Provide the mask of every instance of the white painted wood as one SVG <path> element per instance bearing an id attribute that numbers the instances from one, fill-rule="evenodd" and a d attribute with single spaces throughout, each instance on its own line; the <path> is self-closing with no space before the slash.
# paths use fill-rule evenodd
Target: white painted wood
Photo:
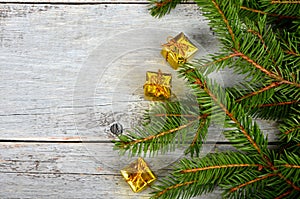
<path id="1" fill-rule="evenodd" d="M 134 194 L 119 173 L 119 168 L 123 168 L 127 165 L 126 160 L 121 160 L 115 156 L 112 156 L 111 149 L 111 144 L 99 144 L 92 146 L 97 148 L 102 156 L 96 157 L 85 148 L 92 148 L 80 143 L 76 144 L 34 143 L 28 143 L 0 143 L 0 149 L 1 153 L 0 160 L 0 182 L 1 184 L 0 197 L 3 198 L 27 197 L 42 198 L 48 197 L 53 198 L 57 197 L 62 198 L 88 198 L 92 197 L 101 198 L 113 198 L 122 199 L 130 196 L 130 198 L 147 198 L 150 189 L 144 191 L 139 194 Z M 155 164 L 163 157 L 159 156 L 155 158 L 145 158 L 155 173 L 159 178 L 165 176 L 168 171 L 163 168 L 158 168 Z M 215 192 L 200 198 L 215 198 L 219 196 L 220 191 L 216 190 Z M 224 146 L 220 148 L 216 147 L 213 151 L 233 149 L 230 147 Z"/>
<path id="2" fill-rule="evenodd" d="M 3 0 L 1 1 L 0 2 L 3 3 L 7 2 L 14 3 L 50 3 L 48 4 L 55 3 L 91 3 L 127 3 L 148 3 L 148 1 L 144 0 Z"/>
<path id="3" fill-rule="evenodd" d="M 139 193 L 133 193 L 125 182 L 118 177 L 109 175 L 108 176 L 96 175 L 74 175 L 68 174 L 62 175 L 44 174 L 4 173 L 0 173 L 0 180 L 1 186 L 0 197 L 3 198 L 83 198 L 128 199 L 145 199 L 149 198 L 150 188 Z M 212 193 L 193 198 L 196 199 L 209 199 L 211 198 L 216 199 L 220 198 L 220 191 L 217 190 Z"/>
<path id="4" fill-rule="evenodd" d="M 126 182 L 120 180 L 118 177 L 110 175 L 106 176 L 100 175 L 89 175 L 81 174 L 83 175 L 61 174 L 46 174 L 6 173 L 0 173 L 0 182 L 2 186 L 0 193 L 0 198 L 90 198 L 125 199 L 129 198 L 138 199 L 144 199 L 149 198 L 149 189 L 142 193 L 134 194 L 126 184 Z"/>
<path id="5" fill-rule="evenodd" d="M 99 59 L 95 56 L 101 47 L 110 42 L 116 42 L 118 37 L 134 30 L 139 31 L 146 28 L 169 30 L 173 32 L 184 32 L 203 47 L 208 53 L 215 52 L 218 46 L 196 5 L 181 5 L 169 15 L 161 19 L 152 18 L 148 13 L 147 6 L 142 3 L 147 1 L 127 0 L 114 1 L 110 0 L 80 0 L 75 2 L 123 3 L 130 2 L 135 4 L 121 4 L 77 5 L 60 4 L 54 5 L 26 4 L 30 0 L 24 1 L 12 0 L 8 2 L 26 2 L 22 4 L 0 4 L 0 142 L 0 198 L 112 198 L 116 199 L 135 198 L 147 198 L 149 190 L 135 195 L 119 175 L 119 169 L 129 161 L 126 157 L 119 158 L 110 141 L 115 138 L 108 132 L 111 122 L 120 121 L 126 129 L 137 123 L 145 104 L 138 96 L 141 87 L 135 85 L 133 94 L 119 90 L 122 95 L 118 96 L 117 89 L 105 90 L 103 85 L 110 83 L 111 88 L 115 88 L 115 82 L 120 80 L 120 74 L 128 69 L 135 78 L 140 78 L 133 65 L 140 59 L 145 59 L 152 67 L 154 60 L 162 59 L 158 55 L 152 56 L 153 51 L 141 50 L 143 55 L 135 59 L 134 53 L 139 54 L 139 51 L 128 52 L 113 62 L 110 69 L 107 65 L 101 66 L 105 75 L 96 79 L 98 83 L 94 90 L 94 98 L 90 99 L 89 90 L 85 89 L 93 80 L 78 83 L 78 77 L 86 72 L 85 65 Z M 177 151 L 167 157 L 161 155 L 156 158 L 147 159 L 160 177 L 168 170 L 162 168 L 168 159 L 169 163 L 181 157 L 181 153 Z M 227 142 L 213 129 L 204 152 L 232 150 L 227 144 L 216 144 L 217 141 Z M 265 133 L 270 136 L 269 140 L 274 141 L 274 132 L 276 132 L 276 124 L 272 122 L 258 121 Z M 219 198 L 220 191 L 218 190 L 212 194 L 199 198 Z M 223 76 L 230 80 L 234 79 L 229 71 L 222 71 Z M 153 31 L 145 31 L 146 39 L 153 37 Z M 113 44 L 107 51 L 119 52 Z M 226 81 L 223 84 L 231 84 L 241 80 L 236 79 L 232 82 Z M 56 0 L 51 2 L 70 3 L 65 0 Z M 29 2 L 49 2 L 45 0 L 33 0 Z M 78 143 L 83 140 L 96 143 Z M 124 87 L 121 81 L 116 84 Z M 146 44 L 140 41 L 142 47 Z"/>
<path id="6" fill-rule="evenodd" d="M 0 62 L 1 66 L 0 115 L 1 139 L 15 139 L 24 140 L 29 139 L 66 140 L 82 137 L 86 139 L 109 140 L 110 136 L 107 131 L 110 124 L 116 120 L 128 120 L 124 122 L 134 121 L 135 114 L 140 114 L 142 108 L 139 102 L 128 103 L 128 98 L 132 98 L 131 92 L 120 96 L 120 100 L 116 94 L 117 89 L 113 91 L 114 100 L 112 105 L 112 91 L 98 89 L 91 103 L 84 101 L 88 99 L 74 99 L 74 89 L 84 64 L 89 57 L 101 43 L 108 42 L 117 35 L 129 30 L 158 27 L 166 30 L 171 29 L 175 32 L 183 31 L 200 44 L 209 52 L 216 52 L 217 46 L 204 19 L 197 11 L 197 5 L 181 5 L 172 14 L 161 19 L 156 19 L 149 16 L 146 5 L 114 5 L 70 6 L 18 5 L 2 5 L 3 15 L 1 22 L 1 35 Z M 129 68 L 134 62 L 134 56 L 125 56 L 124 61 Z M 116 78 L 119 82 L 120 78 L 112 73 L 111 78 L 107 75 L 102 77 L 107 80 Z M 267 132 L 272 132 L 274 124 L 266 125 Z M 131 112 L 133 118 L 129 121 L 127 111 Z M 127 128 L 130 124 L 122 124 Z M 226 77 L 231 74 L 224 72 Z M 156 55 L 155 59 L 162 59 Z M 84 89 L 83 93 L 89 89 Z M 123 107 L 120 112 L 119 107 Z M 153 36 L 149 33 L 149 37 Z"/>
<path id="7" fill-rule="evenodd" d="M 69 4 L 67 3 L 74 4 L 84 3 L 89 4 L 106 3 L 129 3 L 144 4 L 150 2 L 146 0 L 2 0 L 0 3 L 4 3 L 8 2 L 13 3 L 47 3 L 51 4 L 56 3 L 64 3 Z M 191 0 L 189 1 L 186 2 L 194 2 Z"/>
<path id="8" fill-rule="evenodd" d="M 0 5 L 3 12 L 1 23 L 1 43 L 0 54 L 1 76 L 0 121 L 1 131 L 0 138 L 20 138 L 37 137 L 44 138 L 71 137 L 78 137 L 78 132 L 74 121 L 80 121 L 85 128 L 81 130 L 80 134 L 87 137 L 95 137 L 102 136 L 105 128 L 115 120 L 109 101 L 112 93 L 105 92 L 98 96 L 97 104 L 85 104 L 81 106 L 76 106 L 76 100 L 87 100 L 85 99 L 73 99 L 74 88 L 82 66 L 92 52 L 103 42 L 116 35 L 129 30 L 156 27 L 171 29 L 178 32 L 183 31 L 202 42 L 202 45 L 209 48 L 213 46 L 213 40 L 208 40 L 209 36 L 208 28 L 201 14 L 195 16 L 192 12 L 197 12 L 197 7 L 193 5 L 182 5 L 171 15 L 159 20 L 151 17 L 148 13 L 146 5 L 105 5 L 83 6 L 55 6 L 33 5 Z M 124 100 L 122 104 L 129 104 Z"/>
<path id="9" fill-rule="evenodd" d="M 48 143 L 10 142 L 0 143 L 1 156 L 0 157 L 0 172 L 7 173 L 13 172 L 16 173 L 22 173 L 61 174 L 74 174 L 78 175 L 82 174 L 91 175 L 119 175 L 119 170 L 125 167 L 127 164 L 136 159 L 136 157 L 129 158 L 128 156 L 120 157 L 117 151 L 112 151 L 113 143 Z M 173 164 L 178 159 L 184 157 L 183 152 L 184 151 L 179 150 L 165 154 L 159 154 L 155 157 L 144 156 L 144 158 L 148 163 L 153 171 L 158 175 L 163 176 L 168 169 L 168 164 Z M 233 150 L 233 147 L 229 145 L 220 145 L 213 144 L 209 145 L 204 145 L 203 155 L 208 152 L 212 153 L 216 151 Z M 171 153 L 174 157 L 168 157 Z M 159 163 L 164 160 L 164 164 Z"/>

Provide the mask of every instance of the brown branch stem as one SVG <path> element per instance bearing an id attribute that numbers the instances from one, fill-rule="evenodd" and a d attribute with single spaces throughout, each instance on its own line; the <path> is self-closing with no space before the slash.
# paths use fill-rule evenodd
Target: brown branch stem
<path id="1" fill-rule="evenodd" d="M 300 54 L 299 54 L 295 52 L 290 50 L 291 51 L 284 51 L 285 53 L 297 56 L 300 56 Z"/>
<path id="2" fill-rule="evenodd" d="M 242 53 L 235 50 L 234 50 L 236 54 L 251 64 L 256 68 L 258 69 L 270 77 L 279 81 L 280 82 L 287 84 L 293 85 L 297 87 L 300 87 L 300 84 L 299 84 L 295 82 L 291 82 L 282 78 L 282 77 L 275 74 L 270 71 L 269 71 L 257 63 L 246 55 Z"/>
<path id="3" fill-rule="evenodd" d="M 230 192 L 234 192 L 238 190 L 240 188 L 256 182 L 260 181 L 273 176 L 276 176 L 276 174 L 272 174 L 274 173 L 270 174 L 269 174 L 255 179 L 239 185 L 235 187 L 230 189 Z"/>
<path id="4" fill-rule="evenodd" d="M 297 127 L 293 127 L 293 128 L 289 130 L 284 132 L 285 133 L 282 133 L 287 135 L 295 130 L 300 128 L 300 126 L 295 126 Z"/>
<path id="5" fill-rule="evenodd" d="M 279 85 L 283 83 L 280 82 L 274 82 L 269 85 L 260 89 L 260 90 L 250 93 L 236 100 L 236 102 L 239 102 L 245 99 L 259 94 L 272 88 L 279 86 Z"/>
<path id="6" fill-rule="evenodd" d="M 275 198 L 276 199 L 281 199 L 288 195 L 293 191 L 290 190 L 286 192 Z"/>
<path id="7" fill-rule="evenodd" d="M 294 189 L 298 191 L 300 191 L 300 187 L 296 186 L 293 182 L 288 179 L 280 173 L 277 173 L 277 174 L 280 178 L 285 180 L 287 184 L 288 184 Z"/>
<path id="8" fill-rule="evenodd" d="M 154 3 L 156 4 L 156 7 L 160 8 L 173 1 L 171 0 L 166 0 L 162 2 L 158 2 Z"/>
<path id="9" fill-rule="evenodd" d="M 159 134 L 150 136 L 142 139 L 138 139 L 130 142 L 124 143 L 123 146 L 125 148 L 129 145 L 131 145 L 143 142 L 149 141 L 166 135 L 169 134 L 173 133 L 182 129 L 186 128 L 191 125 L 196 121 L 194 120 L 190 122 L 186 124 L 185 124 L 173 129 L 167 130 L 169 131 L 160 132 Z M 200 119 L 204 116 L 200 116 L 196 119 Z"/>
<path id="10" fill-rule="evenodd" d="M 283 165 L 284 167 L 289 168 L 293 168 L 300 169 L 300 165 L 296 165 L 287 164 Z"/>
<path id="11" fill-rule="evenodd" d="M 246 10 L 257 13 L 264 14 L 275 17 L 286 18 L 296 19 L 299 17 L 291 16 L 286 16 L 273 13 L 269 13 L 259 10 L 251 8 L 250 8 L 244 6 L 239 7 L 244 10 Z"/>
<path id="12" fill-rule="evenodd" d="M 228 164 L 230 165 L 225 165 L 209 166 L 201 168 L 197 168 L 184 170 L 180 171 L 180 173 L 192 173 L 200 171 L 215 169 L 229 168 L 236 167 L 257 167 L 261 168 L 263 166 L 259 164 Z"/>
<path id="13" fill-rule="evenodd" d="M 235 43 L 236 43 L 235 38 L 235 34 L 234 36 L 233 30 L 229 24 L 229 21 L 227 19 L 225 15 L 215 0 L 212 0 L 212 2 L 222 17 L 223 20 L 227 27 L 228 31 L 231 36 L 232 41 Z"/>
<path id="14" fill-rule="evenodd" d="M 247 132 L 240 122 L 234 117 L 232 113 L 231 114 L 227 108 L 226 108 L 224 104 L 218 102 L 217 97 L 212 93 L 211 92 L 205 85 L 205 83 L 203 83 L 199 80 L 201 79 L 196 79 L 196 83 L 195 81 L 194 83 L 199 85 L 200 87 L 204 89 L 204 90 L 213 100 L 215 102 L 218 104 L 219 104 L 220 107 L 231 120 L 239 126 L 239 128 L 244 135 L 253 147 L 257 150 L 260 155 L 261 153 L 261 151 L 257 144 L 251 137 Z"/>
<path id="15" fill-rule="evenodd" d="M 207 63 L 203 65 L 202 66 L 202 67 L 206 67 L 219 62 L 235 57 L 240 55 L 237 53 L 232 53 L 234 54 L 230 54 L 224 57 L 222 57 L 214 61 Z M 190 69 L 186 71 L 185 70 L 185 74 L 189 73 L 193 71 L 196 71 L 194 70 L 196 69 L 192 68 Z"/>
<path id="16" fill-rule="evenodd" d="M 276 64 L 276 62 L 273 56 L 272 55 L 273 54 L 270 54 L 270 51 L 266 45 L 262 35 L 258 32 L 250 29 L 250 30 L 247 31 L 257 36 L 263 45 L 265 50 L 266 50 L 268 54 L 272 56 L 271 57 L 271 59 L 275 67 L 276 71 L 277 72 L 279 76 L 283 76 L 282 75 L 279 69 L 279 68 Z"/>
<path id="17" fill-rule="evenodd" d="M 276 0 L 272 0 L 271 3 L 274 4 L 300 4 L 300 1 L 294 1 L 296 0 L 291 1 L 283 0 L 285 1 Z"/>
<path id="18" fill-rule="evenodd" d="M 171 186 L 163 190 L 154 196 L 157 198 L 162 195 L 166 193 L 167 191 L 178 188 L 179 187 L 186 186 L 194 183 L 197 181 L 191 181 L 183 183 L 182 183 Z"/>
<path id="19" fill-rule="evenodd" d="M 193 118 L 197 118 L 200 116 L 189 114 L 168 114 L 163 113 L 159 114 L 155 114 L 152 116 L 159 117 L 180 117 Z"/>
<path id="20" fill-rule="evenodd" d="M 196 143 L 197 142 L 200 131 L 198 130 L 202 129 L 203 125 L 204 127 L 205 121 L 206 120 L 202 120 L 198 128 L 197 132 L 194 137 L 192 143 L 191 142 L 190 147 L 193 147 Z M 204 119 L 206 119 L 205 117 Z"/>
<path id="21" fill-rule="evenodd" d="M 240 55 L 236 53 L 232 53 L 234 54 L 231 54 L 227 56 L 220 58 L 216 60 L 203 65 L 205 67 L 206 67 L 213 64 L 226 60 L 234 57 Z"/>
<path id="22" fill-rule="evenodd" d="M 295 100 L 291 101 L 285 102 L 271 103 L 273 104 L 264 104 L 257 106 L 260 107 L 265 107 L 278 106 L 287 105 L 297 103 L 299 103 L 299 101 Z"/>

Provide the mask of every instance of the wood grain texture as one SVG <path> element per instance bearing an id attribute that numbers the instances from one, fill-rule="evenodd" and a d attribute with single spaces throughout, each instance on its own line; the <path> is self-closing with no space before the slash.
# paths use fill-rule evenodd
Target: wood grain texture
<path id="1" fill-rule="evenodd" d="M 42 174 L 70 174 L 79 175 L 83 174 L 88 175 L 113 175 L 118 176 L 121 169 L 125 167 L 127 164 L 136 159 L 136 157 L 130 158 L 126 156 L 119 156 L 117 151 L 112 151 L 113 145 L 112 143 L 63 143 L 39 143 L 19 142 L 17 143 L 11 142 L 1 143 L 0 146 L 1 151 L 5 151 L 5 153 L 1 153 L 0 166 L 0 172 L 5 173 L 13 172 L 13 173 Z M 168 166 L 183 156 L 183 151 L 178 150 L 164 155 L 160 154 L 155 157 L 144 156 L 144 157 L 155 173 L 160 176 L 164 176 L 165 172 L 169 170 Z M 234 150 L 233 146 L 227 145 L 204 145 L 203 154 L 208 152 L 213 153 L 217 151 Z M 170 153 L 175 157 L 167 157 Z M 160 164 L 163 160 L 165 164 Z"/>
<path id="2" fill-rule="evenodd" d="M 128 44 L 117 40 L 131 31 L 143 31 L 145 38 L 153 38 L 153 30 L 170 30 L 170 33 L 183 31 L 192 39 L 202 46 L 207 53 L 217 52 L 218 44 L 210 31 L 206 21 L 198 10 L 197 6 L 192 4 L 180 5 L 169 15 L 161 19 L 152 18 L 148 13 L 146 1 L 128 0 L 80 0 L 75 2 L 88 4 L 75 5 L 69 4 L 76 1 L 60 0 L 50 1 L 58 4 L 28 4 L 51 2 L 46 0 L 38 0 L 25 1 L 11 0 L 10 3 L 0 3 L 0 136 L 0 198 L 106 198 L 110 199 L 147 198 L 150 190 L 135 195 L 119 175 L 119 169 L 126 165 L 131 159 L 118 157 L 117 152 L 112 150 L 111 140 L 115 138 L 109 131 L 110 125 L 117 120 L 127 129 L 139 123 L 143 111 L 148 105 L 139 97 L 141 85 L 123 84 L 121 76 L 138 80 L 141 76 L 137 64 L 143 60 L 150 66 L 164 66 L 158 61 L 162 59 L 153 48 L 142 48 L 149 40 L 139 40 L 128 47 L 135 47 L 140 42 L 141 49 L 122 52 L 110 64 L 94 67 L 95 62 L 102 59 L 99 49 L 103 48 L 118 54 L 118 48 Z M 218 151 L 233 150 L 217 129 L 212 129 L 203 153 Z M 176 151 L 167 157 L 162 155 L 156 158 L 145 158 L 153 167 L 158 176 L 163 176 L 169 170 L 164 167 L 181 157 L 181 151 Z M 258 122 L 271 141 L 275 141 L 276 123 L 263 121 Z M 231 70 L 220 71 L 225 86 L 236 83 L 242 80 L 232 75 Z M 210 194 L 198 198 L 220 198 L 220 189 Z M 132 93 L 117 88 L 128 88 L 132 86 Z M 86 71 L 90 63 L 95 69 Z M 109 46 L 109 42 L 122 44 Z M 79 79 L 87 73 L 87 78 Z M 90 5 L 87 3 L 100 3 Z M 161 43 L 157 42 L 159 48 Z M 91 83 L 96 84 L 89 87 Z"/>
<path id="3" fill-rule="evenodd" d="M 128 186 L 125 181 L 119 179 L 119 177 L 110 175 L 106 176 L 100 175 L 76 175 L 68 174 L 64 175 L 42 174 L 32 174 L 0 173 L 0 182 L 2 185 L 0 195 L 1 198 L 89 198 L 112 199 L 149 199 L 150 188 L 140 193 L 133 193 Z M 215 192 L 203 195 L 200 197 L 195 197 L 192 199 L 220 199 L 220 190 L 216 190 Z"/>
<path id="4" fill-rule="evenodd" d="M 52 140 L 63 139 L 77 139 L 80 135 L 87 139 L 91 138 L 108 139 L 107 130 L 112 122 L 124 117 L 128 113 L 117 111 L 118 107 L 122 107 L 133 114 L 137 114 L 140 108 L 139 103 L 128 103 L 129 96 L 120 96 L 120 99 L 112 104 L 112 91 L 105 91 L 98 89 L 91 103 L 83 103 L 84 99 L 74 99 L 74 89 L 84 63 L 98 46 L 113 36 L 129 30 L 158 27 L 164 29 L 171 29 L 178 32 L 183 31 L 194 39 L 209 52 L 214 52 L 217 48 L 216 42 L 211 34 L 204 18 L 199 14 L 195 15 L 198 11 L 196 5 L 181 5 L 170 15 L 162 19 L 156 19 L 149 16 L 145 5 L 111 5 L 77 6 L 9 5 L 1 5 L 2 12 L 0 45 L 1 43 L 0 53 L 1 75 L 0 122 L 1 130 L 0 139 L 31 139 L 40 138 Z M 234 79 L 229 71 L 223 71 L 223 76 L 231 80 Z M 135 59 L 125 57 L 125 61 L 129 66 Z M 112 77 L 104 76 L 106 80 L 120 78 L 112 73 Z M 272 131 L 273 123 L 266 125 L 266 131 Z M 83 128 L 78 130 L 77 125 Z"/>
<path id="5" fill-rule="evenodd" d="M 139 194 L 134 194 L 126 183 L 121 177 L 119 173 L 119 169 L 125 167 L 130 160 L 121 159 L 111 153 L 112 144 L 90 144 L 94 146 L 85 146 L 88 144 L 79 144 L 35 143 L 4 143 L 0 144 L 1 157 L 0 160 L 0 181 L 1 185 L 0 198 L 32 197 L 37 198 L 55 197 L 64 198 L 116 198 L 120 199 L 127 198 L 148 198 L 149 189 Z M 162 165 L 159 161 L 166 162 L 166 158 L 160 157 L 156 158 L 145 158 L 158 177 L 163 177 L 169 171 L 165 168 L 157 166 Z M 218 146 L 213 148 L 212 152 L 220 150 L 232 150 L 230 146 Z M 218 190 L 202 198 L 218 198 L 220 191 Z M 94 147 L 98 149 L 98 157 L 92 152 L 85 149 Z M 180 157 L 179 153 L 175 154 Z"/>
<path id="6" fill-rule="evenodd" d="M 58 3 L 75 4 L 84 3 L 89 4 L 93 4 L 100 3 L 98 4 L 105 3 L 113 3 L 111 4 L 127 3 L 144 4 L 148 2 L 147 0 L 4 0 L 6 1 L 1 0 L 0 3 L 8 3 L 6 2 L 13 3 L 32 3 L 30 4 L 37 3 L 45 3 L 54 4 Z"/>
<path id="7" fill-rule="evenodd" d="M 202 45 L 213 50 L 214 41 L 208 39 L 209 35 L 208 28 L 203 18 L 200 14 L 194 18 L 193 13 L 197 12 L 197 7 L 190 5 L 182 5 L 171 15 L 159 20 L 149 16 L 145 5 L 107 5 L 85 6 L 1 5 L 4 10 L 2 20 L 0 58 L 1 69 L 0 114 L 1 138 L 35 138 L 78 137 L 75 121 L 80 121 L 85 128 L 81 130 L 81 135 L 88 137 L 95 137 L 102 136 L 105 129 L 115 120 L 109 100 L 111 93 L 105 92 L 100 92 L 97 104 L 85 104 L 79 107 L 73 100 L 74 89 L 82 66 L 94 49 L 114 35 L 130 30 L 158 26 L 162 28 L 183 31 L 195 38 L 199 38 Z M 123 104 L 127 105 L 128 101 L 125 95 Z"/>
<path id="8" fill-rule="evenodd" d="M 1 0 L 0 3 L 23 3 L 29 3 L 33 4 L 34 3 L 41 4 L 45 3 L 50 4 L 100 4 L 104 3 L 115 4 L 133 4 L 131 3 L 138 4 L 145 4 L 149 2 L 150 1 L 144 0 L 4 0 L 6 1 Z M 189 3 L 194 2 L 191 0 L 189 1 L 186 2 Z"/>

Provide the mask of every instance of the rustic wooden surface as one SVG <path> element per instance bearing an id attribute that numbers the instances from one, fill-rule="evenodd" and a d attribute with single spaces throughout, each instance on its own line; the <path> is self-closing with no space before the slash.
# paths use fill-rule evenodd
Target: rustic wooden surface
<path id="1" fill-rule="evenodd" d="M 186 33 L 208 53 L 217 51 L 217 43 L 209 30 L 205 20 L 194 4 L 185 4 L 180 6 L 169 15 L 161 19 L 152 18 L 148 13 L 146 1 L 128 0 L 82 0 L 78 1 L 58 0 L 54 1 L 42 0 L 12 0 L 8 1 L 0 1 L 0 133 L 0 198 L 104 198 L 108 199 L 147 198 L 149 189 L 139 194 L 134 194 L 120 176 L 119 169 L 129 161 L 126 157 L 119 158 L 116 151 L 113 151 L 110 141 L 115 138 L 109 131 L 109 126 L 116 121 L 121 121 L 126 128 L 130 128 L 136 121 L 144 108 L 142 99 L 133 97 L 141 90 L 135 85 L 131 93 L 122 92 L 122 70 L 128 70 L 126 74 L 138 79 L 140 75 L 132 65 L 144 60 L 151 60 L 153 52 L 146 49 L 130 52 L 107 65 L 100 65 L 97 71 L 93 69 L 97 60 L 110 59 L 110 57 L 103 58 L 106 51 L 114 53 L 119 52 L 115 43 L 123 42 L 115 40 L 131 32 L 144 30 L 146 38 L 154 37 L 150 30 L 169 30 Z M 204 152 L 232 150 L 225 139 L 216 132 L 209 140 Z M 160 161 L 166 158 L 161 156 L 156 159 L 148 159 L 159 177 L 168 169 Z M 274 141 L 275 123 L 259 121 L 270 141 Z M 224 77 L 224 84 L 234 84 L 230 71 L 223 71 L 219 73 Z M 171 163 L 180 157 L 180 150 L 169 155 L 168 163 Z M 147 45 L 147 39 L 131 45 L 124 41 L 128 48 Z M 220 198 L 219 190 L 200 198 Z M 98 57 L 94 57 L 104 46 L 106 50 Z M 153 58 L 160 59 L 155 52 Z"/>

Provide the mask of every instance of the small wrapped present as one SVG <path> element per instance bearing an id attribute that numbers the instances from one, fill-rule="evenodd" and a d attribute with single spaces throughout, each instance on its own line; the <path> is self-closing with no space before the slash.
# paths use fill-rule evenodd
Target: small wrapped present
<path id="1" fill-rule="evenodd" d="M 167 39 L 167 43 L 162 45 L 162 49 L 161 53 L 166 60 L 174 69 L 178 68 L 180 64 L 186 63 L 188 59 L 189 59 L 195 54 L 198 49 L 182 32 L 180 34 L 173 38 L 172 37 L 168 37 Z"/>
<path id="2" fill-rule="evenodd" d="M 146 82 L 144 85 L 144 90 L 145 98 L 149 100 L 162 100 L 169 99 L 171 96 L 171 82 L 172 78 L 171 74 L 166 73 L 162 73 L 161 70 L 158 70 L 158 72 L 154 72 L 148 71 L 146 73 Z"/>
<path id="3" fill-rule="evenodd" d="M 126 181 L 134 192 L 138 192 L 142 190 L 148 185 L 157 179 L 146 163 L 142 158 L 138 158 L 137 160 L 133 162 L 129 165 L 120 171 Z"/>

